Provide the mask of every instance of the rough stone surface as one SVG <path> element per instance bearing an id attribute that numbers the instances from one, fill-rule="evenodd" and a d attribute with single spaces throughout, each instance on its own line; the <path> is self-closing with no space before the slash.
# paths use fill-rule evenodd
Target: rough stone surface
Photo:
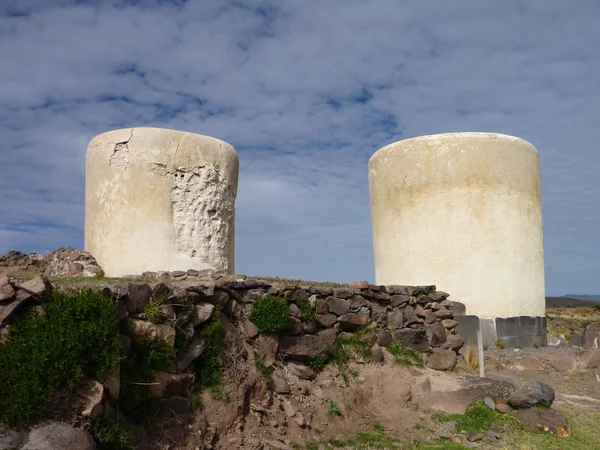
<path id="1" fill-rule="evenodd" d="M 191 410 L 191 406 L 188 398 L 180 396 L 175 396 L 159 400 L 163 405 L 170 409 L 177 414 L 182 414 L 187 412 Z"/>
<path id="2" fill-rule="evenodd" d="M 162 371 L 158 371 L 154 373 L 153 384 L 150 385 L 150 395 L 155 398 L 163 398 L 175 396 L 186 396 L 194 379 L 192 374 L 174 374 Z"/>
<path id="3" fill-rule="evenodd" d="M 256 348 L 257 352 L 263 360 L 264 364 L 268 367 L 272 366 L 276 360 L 279 347 L 280 347 L 279 338 L 276 334 L 260 334 L 256 341 Z"/>
<path id="4" fill-rule="evenodd" d="M 289 361 L 286 365 L 287 369 L 289 370 L 291 374 L 296 376 L 301 379 L 312 380 L 316 378 L 316 373 L 313 369 L 308 366 L 304 364 L 292 361 Z"/>
<path id="5" fill-rule="evenodd" d="M 169 324 L 156 324 L 143 320 L 132 319 L 130 322 L 133 333 L 140 338 L 145 340 L 152 341 L 159 339 L 163 340 L 170 345 L 173 346 L 175 341 L 175 331 Z"/>
<path id="6" fill-rule="evenodd" d="M 271 381 L 272 387 L 274 391 L 275 392 L 279 394 L 286 394 L 290 393 L 290 388 L 288 384 L 282 376 L 276 373 L 275 373 L 271 375 Z"/>
<path id="7" fill-rule="evenodd" d="M 97 418 L 103 410 L 102 401 L 103 399 L 104 389 L 103 385 L 96 381 L 93 381 L 89 387 L 84 391 L 83 395 L 85 404 L 84 408 L 81 413 L 83 417 L 87 417 L 93 420 Z"/>
<path id="8" fill-rule="evenodd" d="M 212 316 L 215 310 L 215 305 L 208 303 L 199 303 L 194 306 L 191 316 L 191 320 L 194 327 L 202 324 L 209 320 Z"/>
<path id="9" fill-rule="evenodd" d="M 588 325 L 584 331 L 582 338 L 582 347 L 587 350 L 592 349 L 598 349 L 600 345 L 600 323 L 595 323 Z"/>
<path id="10" fill-rule="evenodd" d="M 338 316 L 346 314 L 350 309 L 350 305 L 348 301 L 340 298 L 334 297 L 327 297 L 328 311 Z"/>
<path id="11" fill-rule="evenodd" d="M 104 276 L 104 272 L 96 260 L 90 253 L 77 249 L 69 247 L 62 247 L 48 253 L 43 259 L 41 264 L 40 271 L 47 277 L 99 277 Z"/>
<path id="12" fill-rule="evenodd" d="M 280 343 L 280 351 L 288 356 L 295 357 L 302 360 L 306 360 L 324 355 L 335 343 L 336 337 L 335 329 L 328 329 L 313 335 L 291 336 L 283 336 Z"/>
<path id="13" fill-rule="evenodd" d="M 552 387 L 542 382 L 535 381 L 527 384 L 514 392 L 508 397 L 508 404 L 514 408 L 531 408 L 531 407 L 539 404 L 544 406 L 551 407 L 555 397 L 555 392 Z"/>
<path id="14" fill-rule="evenodd" d="M 361 328 L 369 324 L 370 320 L 370 315 L 369 311 L 365 311 L 357 313 L 347 313 L 343 315 L 338 318 L 338 323 L 340 324 L 340 328 L 344 330 L 353 330 Z"/>
<path id="15" fill-rule="evenodd" d="M 86 431 L 75 428 L 65 423 L 55 422 L 51 422 L 42 426 L 32 429 L 29 434 L 27 443 L 19 450 L 96 450 L 97 447 L 91 435 Z"/>
<path id="16" fill-rule="evenodd" d="M 15 295 L 15 291 L 11 284 L 7 275 L 0 272 L 0 301 L 11 299 Z"/>
<path id="17" fill-rule="evenodd" d="M 443 349 L 439 348 L 434 348 L 431 355 L 430 354 L 427 360 L 427 366 L 431 368 L 436 370 L 447 371 L 453 370 L 456 365 L 457 361 L 457 357 L 456 353 L 450 350 Z"/>

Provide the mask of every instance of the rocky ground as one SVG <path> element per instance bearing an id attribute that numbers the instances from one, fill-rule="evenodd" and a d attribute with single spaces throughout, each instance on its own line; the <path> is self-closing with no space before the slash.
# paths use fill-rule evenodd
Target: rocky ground
<path id="1" fill-rule="evenodd" d="M 219 391 L 204 390 L 191 401 L 192 411 L 179 414 L 171 412 L 147 426 L 136 429 L 139 449 L 199 449 L 284 449 L 446 449 L 481 448 L 529 450 L 534 449 L 600 449 L 600 349 L 583 349 L 585 328 L 600 321 L 600 311 L 590 308 L 548 309 L 549 335 L 555 336 L 554 346 L 535 349 L 486 349 L 484 353 L 485 378 L 479 378 L 478 360 L 472 348 L 464 347 L 455 370 L 444 372 L 425 367 L 400 365 L 388 350 L 382 349 L 383 360 L 374 361 L 357 354 L 343 367 L 330 364 L 317 373 L 277 361 L 270 372 L 265 370 L 251 349 L 244 361 L 233 351 L 223 357 L 222 386 Z M 51 277 L 54 283 L 69 289 L 119 282 L 145 282 L 160 275 L 154 274 L 138 279 L 116 280 L 98 277 L 90 278 L 91 270 L 83 276 L 79 266 L 63 266 L 54 262 L 55 270 L 71 270 L 72 275 Z M 69 449 L 91 449 L 86 435 L 71 436 L 56 423 L 29 436 L 29 449 L 49 448 L 48 437 L 61 437 L 63 444 L 72 439 Z M 22 279 L 29 278 L 45 267 L 35 258 L 16 255 L 23 264 L 0 268 L 0 272 Z M 335 288 L 338 283 L 320 283 L 265 277 L 259 278 L 274 282 Z M 11 449 L 10 440 L 5 437 L 0 440 L 0 449 Z M 93 267 L 93 261 L 86 258 L 84 267 Z"/>

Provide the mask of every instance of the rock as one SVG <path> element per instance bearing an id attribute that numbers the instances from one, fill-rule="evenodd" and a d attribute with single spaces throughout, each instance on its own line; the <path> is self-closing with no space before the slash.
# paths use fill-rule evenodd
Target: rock
<path id="1" fill-rule="evenodd" d="M 400 308 L 396 308 L 387 313 L 387 323 L 390 330 L 396 330 L 402 328 L 404 324 L 404 314 Z"/>
<path id="2" fill-rule="evenodd" d="M 429 344 L 432 347 L 438 347 L 442 345 L 446 340 L 446 330 L 440 321 L 426 327 L 426 333 Z"/>
<path id="3" fill-rule="evenodd" d="M 484 439 L 484 440 L 489 441 L 494 441 L 499 440 L 501 439 L 501 435 L 498 433 L 491 430 L 490 430 L 485 434 Z"/>
<path id="4" fill-rule="evenodd" d="M 446 309 L 441 309 L 435 312 L 436 317 L 442 320 L 447 319 L 452 319 L 453 315 L 454 314 L 450 311 Z"/>
<path id="5" fill-rule="evenodd" d="M 564 335 L 561 334 L 557 336 L 552 336 L 547 339 L 547 345 L 550 347 L 555 347 L 568 345 L 568 343 Z"/>
<path id="6" fill-rule="evenodd" d="M 15 291 L 11 284 L 8 276 L 4 273 L 0 273 L 0 301 L 10 300 L 15 294 Z"/>
<path id="7" fill-rule="evenodd" d="M 334 328 L 330 328 L 313 335 L 289 336 L 285 335 L 281 339 L 279 348 L 282 353 L 300 360 L 306 360 L 314 358 L 318 356 L 322 356 L 335 344 L 336 338 L 336 332 Z"/>
<path id="8" fill-rule="evenodd" d="M 75 428 L 65 423 L 57 422 L 52 421 L 30 431 L 27 443 L 19 450 L 96 450 L 97 447 L 91 435 L 86 431 Z"/>
<path id="9" fill-rule="evenodd" d="M 350 303 L 346 300 L 339 298 L 331 296 L 327 298 L 328 310 L 329 312 L 334 314 L 340 316 L 349 312 L 350 308 Z"/>
<path id="10" fill-rule="evenodd" d="M 453 316 L 462 316 L 466 315 L 466 305 L 460 302 L 454 301 L 445 300 L 440 304 L 443 306 L 447 308 L 451 312 Z"/>
<path id="11" fill-rule="evenodd" d="M 200 335 L 196 334 L 193 339 L 189 346 L 185 352 L 177 361 L 177 369 L 181 372 L 187 369 L 191 364 L 194 360 L 201 356 L 204 351 L 206 347 L 206 342 Z"/>
<path id="12" fill-rule="evenodd" d="M 153 381 L 149 387 L 150 395 L 155 398 L 163 398 L 175 396 L 186 396 L 194 380 L 194 376 L 191 374 L 174 374 L 162 371 L 155 371 Z"/>
<path id="13" fill-rule="evenodd" d="M 0 450 L 7 450 L 20 449 L 27 440 L 28 433 L 24 430 L 10 429 L 5 432 L 0 432 Z"/>
<path id="14" fill-rule="evenodd" d="M 384 359 L 383 349 L 382 348 L 379 344 L 375 343 L 371 348 L 371 360 L 375 362 L 382 362 Z"/>
<path id="15" fill-rule="evenodd" d="M 538 381 L 534 381 L 515 391 L 508 397 L 508 404 L 514 408 L 520 409 L 521 408 L 531 408 L 531 407 L 539 404 L 544 406 L 551 407 L 555 397 L 555 392 L 552 387 L 544 383 Z"/>
<path id="16" fill-rule="evenodd" d="M 421 329 L 410 329 L 406 328 L 398 330 L 392 332 L 393 339 L 398 340 L 404 343 L 407 347 L 416 349 L 422 352 L 429 351 L 429 346 L 425 330 Z"/>
<path id="17" fill-rule="evenodd" d="M 438 348 L 434 348 L 431 355 L 428 358 L 427 362 L 427 366 L 431 368 L 436 370 L 447 371 L 453 370 L 456 365 L 457 361 L 457 356 L 455 351 Z"/>
<path id="18" fill-rule="evenodd" d="M 152 295 L 152 290 L 148 284 L 142 283 L 127 283 L 126 289 L 128 296 L 125 303 L 126 310 L 131 314 L 138 314 L 142 312 L 146 306 L 150 303 Z"/>
<path id="19" fill-rule="evenodd" d="M 104 272 L 95 259 L 90 253 L 82 250 L 69 247 L 62 247 L 48 253 L 42 260 L 40 266 L 41 273 L 48 277 L 71 277 L 78 276 L 89 277 L 104 276 Z"/>
<path id="20" fill-rule="evenodd" d="M 347 286 L 351 289 L 365 290 L 369 288 L 369 284 L 368 281 L 357 281 L 359 282 L 352 283 Z"/>
<path id="21" fill-rule="evenodd" d="M 377 344 L 378 344 L 383 347 L 387 346 L 391 341 L 392 340 L 392 336 L 387 330 L 379 329 L 375 331 L 377 338 Z"/>
<path id="22" fill-rule="evenodd" d="M 216 307 L 212 304 L 202 302 L 194 305 L 191 316 L 191 320 L 194 327 L 202 324 L 209 320 L 212 317 Z"/>
<path id="23" fill-rule="evenodd" d="M 287 417 L 293 417 L 296 413 L 295 409 L 293 407 L 289 401 L 284 401 L 283 404 L 283 408 L 285 413 Z"/>
<path id="24" fill-rule="evenodd" d="M 257 327 L 251 321 L 247 319 L 243 321 L 242 325 L 244 332 L 248 338 L 253 338 L 259 334 L 259 331 Z"/>
<path id="25" fill-rule="evenodd" d="M 43 293 L 53 288 L 49 281 L 45 278 L 41 276 L 37 276 L 30 280 L 18 283 L 15 283 L 15 287 L 19 290 L 25 291 L 27 293 L 36 297 L 40 297 Z"/>
<path id="26" fill-rule="evenodd" d="M 408 304 L 410 300 L 410 295 L 392 295 L 390 298 L 390 303 L 393 308 L 399 307 L 399 306 Z"/>
<path id="27" fill-rule="evenodd" d="M 178 414 L 182 414 L 191 411 L 191 406 L 189 401 L 187 398 L 179 396 L 175 396 L 159 400 L 162 404 L 173 411 Z"/>
<path id="28" fill-rule="evenodd" d="M 316 310 L 317 314 L 326 314 L 329 312 L 327 300 L 323 299 L 317 299 L 316 302 Z"/>
<path id="29" fill-rule="evenodd" d="M 368 310 L 356 313 L 347 313 L 337 318 L 342 330 L 353 330 L 358 329 L 367 325 L 370 323 L 370 314 Z"/>
<path id="30" fill-rule="evenodd" d="M 121 334 L 119 336 L 119 340 L 123 354 L 127 354 L 131 348 L 131 340 L 127 335 Z"/>
<path id="31" fill-rule="evenodd" d="M 293 303 L 289 305 L 290 315 L 295 318 L 300 318 L 301 316 L 301 312 L 297 305 Z"/>
<path id="32" fill-rule="evenodd" d="M 571 332 L 571 338 L 569 342 L 571 345 L 579 347 L 582 346 L 582 334 L 581 334 L 575 332 Z"/>
<path id="33" fill-rule="evenodd" d="M 507 402 L 504 398 L 498 397 L 495 400 L 495 406 L 496 410 L 504 414 L 510 412 L 511 409 Z"/>
<path id="34" fill-rule="evenodd" d="M 584 331 L 582 338 L 582 347 L 585 349 L 598 349 L 600 342 L 600 323 L 594 323 L 587 326 Z"/>
<path id="35" fill-rule="evenodd" d="M 385 328 L 387 325 L 387 318 L 388 310 L 387 306 L 380 305 L 376 303 L 371 303 L 371 320 L 377 323 L 380 328 Z"/>
<path id="36" fill-rule="evenodd" d="M 457 326 L 457 322 L 455 320 L 451 319 L 445 319 L 441 321 L 442 325 L 447 329 L 451 329 Z"/>
<path id="37" fill-rule="evenodd" d="M 96 419 L 103 410 L 102 402 L 104 391 L 103 385 L 96 381 L 93 381 L 90 386 L 85 389 L 83 393 L 84 403 L 84 408 L 81 413 L 82 416 L 87 417 L 93 420 Z"/>
<path id="38" fill-rule="evenodd" d="M 263 360 L 264 364 L 268 367 L 271 367 L 277 359 L 277 355 L 280 345 L 279 338 L 277 334 L 260 334 L 255 343 L 257 352 Z"/>
<path id="39" fill-rule="evenodd" d="M 485 397 L 484 398 L 484 402 L 490 409 L 494 410 L 495 408 L 495 403 L 493 399 L 491 397 L 487 396 Z"/>
<path id="40" fill-rule="evenodd" d="M 335 324 L 337 320 L 337 316 L 333 314 L 317 314 L 317 316 L 316 321 L 319 326 L 326 328 L 328 328 Z"/>
<path id="41" fill-rule="evenodd" d="M 131 328 L 134 334 L 140 339 L 148 341 L 154 341 L 160 339 L 164 340 L 168 345 L 174 346 L 175 338 L 175 331 L 169 324 L 154 324 L 148 321 L 134 319 L 130 319 Z"/>
<path id="42" fill-rule="evenodd" d="M 405 308 L 403 312 L 404 316 L 404 326 L 407 327 L 411 325 L 412 324 L 423 323 L 424 321 L 418 317 L 415 311 L 412 307 L 409 306 Z"/>
<path id="43" fill-rule="evenodd" d="M 484 437 L 484 435 L 480 433 L 470 432 L 467 435 L 467 440 L 470 442 L 474 442 L 482 440 Z"/>
<path id="44" fill-rule="evenodd" d="M 310 380 L 314 380 L 316 377 L 316 372 L 310 367 L 304 364 L 297 362 L 292 361 L 288 361 L 286 365 L 287 369 L 289 370 L 291 374 L 296 376 L 301 379 Z"/>
<path id="45" fill-rule="evenodd" d="M 456 352 L 460 350 L 463 346 L 464 345 L 464 341 L 462 337 L 460 335 L 456 334 L 449 334 L 451 335 L 447 335 L 446 341 L 449 345 L 450 349 L 451 349 Z"/>
<path id="46" fill-rule="evenodd" d="M 306 426 L 306 422 L 302 414 L 303 413 L 297 412 L 294 417 L 294 421 L 302 428 L 303 428 Z"/>
<path id="47" fill-rule="evenodd" d="M 333 290 L 333 297 L 335 297 L 343 299 L 350 299 L 355 294 L 354 290 L 346 288 L 336 288 L 334 289 Z"/>
<path id="48" fill-rule="evenodd" d="M 441 423 L 441 427 L 445 430 L 451 432 L 453 432 L 456 426 L 457 422 L 455 421 L 449 421 Z"/>
<path id="49" fill-rule="evenodd" d="M 288 384 L 282 376 L 274 372 L 271 376 L 271 383 L 273 391 L 279 394 L 286 394 L 290 393 L 290 388 Z"/>
<path id="50" fill-rule="evenodd" d="M 546 432 L 563 437 L 569 436 L 569 429 L 566 417 L 560 411 L 549 409 L 539 409 L 534 408 L 530 409 L 515 411 L 513 415 L 526 429 Z"/>
<path id="51" fill-rule="evenodd" d="M 293 335 L 298 335 L 303 334 L 304 330 L 304 326 L 301 320 L 298 318 L 291 316 L 290 316 L 288 320 L 288 325 L 287 332 Z"/>

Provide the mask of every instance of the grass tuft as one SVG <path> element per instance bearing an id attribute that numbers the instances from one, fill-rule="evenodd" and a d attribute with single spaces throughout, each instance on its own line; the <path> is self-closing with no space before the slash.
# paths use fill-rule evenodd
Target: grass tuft
<path id="1" fill-rule="evenodd" d="M 268 295 L 258 299 L 253 305 L 252 312 L 250 316 L 250 320 L 258 329 L 260 333 L 275 333 L 287 329 L 290 313 L 288 305 L 286 300 L 280 297 L 272 295 Z"/>

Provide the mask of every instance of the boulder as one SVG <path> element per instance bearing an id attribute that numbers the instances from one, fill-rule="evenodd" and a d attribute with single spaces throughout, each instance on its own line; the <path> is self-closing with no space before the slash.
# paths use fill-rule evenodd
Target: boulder
<path id="1" fill-rule="evenodd" d="M 202 302 L 194 305 L 191 316 L 191 320 L 194 327 L 202 324 L 209 320 L 212 316 L 215 310 L 214 304 Z"/>
<path id="2" fill-rule="evenodd" d="M 451 350 L 438 348 L 434 348 L 431 355 L 430 354 L 427 360 L 427 366 L 435 370 L 446 371 L 453 370 L 456 365 L 457 361 L 457 356 L 455 352 Z"/>
<path id="3" fill-rule="evenodd" d="M 9 277 L 5 273 L 0 273 L 0 301 L 10 300 L 15 295 L 15 291 L 13 287 L 10 283 Z"/>
<path id="4" fill-rule="evenodd" d="M 287 336 L 282 337 L 279 348 L 282 353 L 294 358 L 301 360 L 306 360 L 325 355 L 328 350 L 335 344 L 336 338 L 336 332 L 333 328 L 329 328 L 320 332 L 315 335 Z"/>
<path id="5" fill-rule="evenodd" d="M 529 408 L 536 405 L 551 407 L 555 397 L 555 392 L 552 387 L 544 383 L 537 381 L 529 383 L 513 392 L 508 398 L 508 404 L 516 409 Z"/>
<path id="6" fill-rule="evenodd" d="M 191 406 L 188 398 L 180 396 L 175 396 L 159 400 L 164 406 L 170 409 L 177 414 L 182 414 L 191 411 Z"/>
<path id="7" fill-rule="evenodd" d="M 103 385 L 96 381 L 93 381 L 83 392 L 83 396 L 84 408 L 81 413 L 82 416 L 87 417 L 93 420 L 97 418 L 103 410 L 102 401 L 103 399 L 104 389 Z"/>
<path id="8" fill-rule="evenodd" d="M 285 365 L 291 374 L 296 376 L 301 379 L 310 380 L 314 380 L 316 377 L 316 372 L 312 368 L 307 365 L 298 362 L 290 361 Z"/>
<path id="9" fill-rule="evenodd" d="M 339 298 L 331 296 L 327 298 L 328 310 L 331 313 L 335 314 L 336 316 L 340 316 L 345 314 L 349 312 L 350 308 L 350 303 L 346 300 Z"/>
<path id="10" fill-rule="evenodd" d="M 142 283 L 128 283 L 126 287 L 126 291 L 128 295 L 125 304 L 125 309 L 131 314 L 137 314 L 142 313 L 145 307 L 150 303 L 152 296 L 152 290 L 148 284 Z"/>
<path id="11" fill-rule="evenodd" d="M 45 292 L 53 288 L 49 281 L 45 278 L 41 276 L 37 276 L 29 280 L 23 282 L 15 283 L 15 287 L 17 288 L 17 291 L 23 291 L 27 294 L 37 297 L 39 297 Z"/>
<path id="12" fill-rule="evenodd" d="M 206 342 L 200 335 L 196 334 L 193 338 L 189 346 L 186 350 L 184 354 L 179 357 L 176 364 L 177 368 L 180 372 L 186 370 L 191 364 L 194 360 L 201 356 L 204 351 L 206 347 Z"/>
<path id="13" fill-rule="evenodd" d="M 20 450 L 96 450 L 97 447 L 91 435 L 86 431 L 74 427 L 65 423 L 52 421 L 41 426 L 33 429 L 29 432 L 28 441 Z"/>
<path id="14" fill-rule="evenodd" d="M 273 391 L 279 394 L 286 394 L 290 393 L 290 388 L 288 384 L 282 376 L 274 372 L 271 376 L 271 384 Z"/>
<path id="15" fill-rule="evenodd" d="M 460 350 L 463 346 L 464 345 L 464 341 L 462 337 L 460 335 L 456 334 L 449 334 L 451 335 L 447 335 L 446 342 L 452 350 L 456 352 Z"/>
<path id="16" fill-rule="evenodd" d="M 277 359 L 277 355 L 280 345 L 279 338 L 277 334 L 260 334 L 255 343 L 256 347 L 256 351 L 261 358 L 263 359 L 264 363 L 267 367 L 271 367 Z"/>
<path id="17" fill-rule="evenodd" d="M 390 330 L 396 330 L 402 328 L 404 324 L 404 315 L 402 309 L 396 308 L 387 313 L 387 324 Z"/>
<path id="18" fill-rule="evenodd" d="M 424 352 L 429 350 L 429 345 L 426 334 L 425 330 L 421 329 L 414 329 L 406 328 L 404 329 L 396 330 L 392 332 L 393 339 L 400 341 L 405 344 L 406 347 L 413 348 L 418 350 Z"/>
<path id="19" fill-rule="evenodd" d="M 155 372 L 152 384 L 149 386 L 150 390 L 150 395 L 155 398 L 164 398 L 174 396 L 186 396 L 194 380 L 194 376 L 191 374 L 174 374 L 162 371 Z"/>
<path id="20" fill-rule="evenodd" d="M 357 313 L 347 313 L 343 315 L 338 318 L 338 322 L 341 329 L 346 330 L 353 330 L 361 328 L 369 324 L 370 322 L 370 313 L 367 309 L 366 311 L 361 311 Z"/>
<path id="21" fill-rule="evenodd" d="M 168 345 L 174 346 L 175 340 L 175 331 L 169 324 L 154 324 L 148 321 L 144 320 L 130 319 L 131 328 L 134 334 L 140 339 L 148 341 L 154 341 L 160 339 L 164 340 Z"/>

